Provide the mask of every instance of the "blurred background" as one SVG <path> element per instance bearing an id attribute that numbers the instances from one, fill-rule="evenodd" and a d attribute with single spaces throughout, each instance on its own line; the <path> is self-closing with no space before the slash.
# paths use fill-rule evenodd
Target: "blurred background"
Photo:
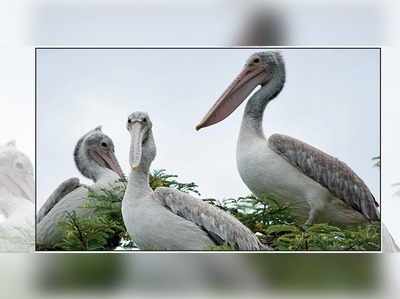
<path id="1" fill-rule="evenodd" d="M 400 261 L 393 256 L 384 256 L 377 254 L 315 254 L 305 255 L 283 254 L 206 254 L 197 253 L 177 254 L 171 253 L 159 254 L 155 253 L 127 254 L 39 254 L 33 255 L 24 255 L 0 256 L 0 263 L 7 271 L 0 274 L 0 286 L 5 294 L 12 291 L 14 298 L 129 298 L 146 296 L 152 298 L 222 298 L 304 298 L 385 298 L 395 298 L 398 293 L 398 272 Z"/>
<path id="2" fill-rule="evenodd" d="M 29 45 L 78 46 L 204 46 L 305 46 L 321 45 L 362 46 L 388 44 L 392 43 L 393 32 L 387 28 L 393 25 L 395 2 L 388 0 L 327 0 L 323 1 L 309 0 L 272 0 L 241 0 L 232 2 L 228 0 L 194 0 L 189 2 L 181 0 L 133 0 L 87 0 L 83 1 L 73 0 L 21 0 L 19 1 L 2 1 L 1 20 L 4 33 L 2 43 L 6 44 L 11 42 Z"/>
<path id="3" fill-rule="evenodd" d="M 233 45 L 238 46 L 275 45 L 298 46 L 323 45 L 364 45 L 379 44 L 384 41 L 385 3 L 367 0 L 361 1 L 265 1 L 254 0 L 231 1 L 227 0 L 211 1 L 166 1 L 162 0 L 136 1 L 119 0 L 115 1 L 77 1 L 53 0 L 36 2 L 30 7 L 31 25 L 27 38 L 37 44 L 62 46 L 71 45 L 95 45 L 178 46 L 200 46 L 213 45 L 224 46 Z"/>
<path id="4" fill-rule="evenodd" d="M 398 218 L 385 216 L 385 209 L 400 209 L 399 199 L 393 196 L 397 189 L 391 185 L 400 181 L 397 128 L 399 127 L 398 104 L 399 85 L 397 75 L 400 66 L 398 55 L 399 4 L 395 1 L 362 0 L 332 1 L 216 1 L 165 1 L 161 0 L 137 1 L 75 1 L 38 1 L 23 0 L 19 1 L 1 1 L 0 6 L 1 57 L 0 78 L 0 104 L 1 118 L 7 121 L 1 123 L 2 139 L 16 138 L 28 155 L 34 156 L 33 83 L 34 75 L 33 46 L 97 46 L 101 45 L 142 46 L 168 45 L 173 46 L 235 45 L 280 46 L 324 46 L 328 45 L 353 46 L 379 45 L 383 47 L 382 125 L 382 190 L 383 218 L 394 235 L 400 235 Z M 134 295 L 151 294 L 155 297 L 167 296 L 180 297 L 202 295 L 238 297 L 247 291 L 254 297 L 308 296 L 338 298 L 395 298 L 400 290 L 400 255 L 314 255 L 251 255 L 222 253 L 211 258 L 209 254 L 178 254 L 82 255 L 72 254 L 0 255 L 1 274 L 0 287 L 4 293 L 12 293 L 14 298 L 75 297 L 93 297 L 100 294 L 104 297 L 122 298 Z M 15 124 L 29 133 L 13 134 Z M 236 279 L 224 272 L 244 274 Z"/>

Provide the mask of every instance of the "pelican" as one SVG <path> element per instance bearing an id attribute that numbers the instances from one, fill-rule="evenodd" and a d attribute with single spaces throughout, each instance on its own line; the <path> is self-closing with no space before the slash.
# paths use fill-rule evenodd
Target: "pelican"
<path id="1" fill-rule="evenodd" d="M 26 252 L 33 251 L 34 247 L 34 190 L 33 167 L 29 158 L 23 153 L 17 149 L 15 141 L 11 141 L 0 147 L 0 241 L 0 251 L 21 252 Z"/>
<path id="2" fill-rule="evenodd" d="M 59 228 L 58 224 L 66 219 L 71 212 L 75 212 L 78 217 L 91 217 L 94 210 L 84 207 L 87 202 L 88 189 L 95 191 L 114 187 L 119 181 L 124 175 L 114 153 L 114 145 L 111 139 L 103 133 L 101 127 L 97 127 L 80 138 L 74 150 L 74 159 L 76 166 L 82 175 L 94 181 L 94 184 L 87 186 L 81 184 L 77 178 L 72 178 L 65 181 L 57 188 L 40 209 L 37 218 L 37 244 L 39 248 L 43 248 L 50 249 L 56 247 L 58 242 L 63 238 L 62 232 Z"/>
<path id="3" fill-rule="evenodd" d="M 0 147 L 0 194 L 7 193 L 19 198 L 27 200 L 32 203 L 34 202 L 34 190 L 33 167 L 28 157 L 23 153 L 17 149 L 15 140 L 13 140 Z"/>
<path id="4" fill-rule="evenodd" d="M 152 131 L 152 123 L 148 115 L 142 112 L 134 112 L 128 117 L 127 128 L 131 136 L 131 142 L 129 158 L 131 170 L 126 191 L 122 203 L 122 213 L 124 222 L 128 232 L 141 250 L 207 250 L 216 245 L 227 244 L 238 250 L 257 250 L 266 249 L 252 232 L 235 218 L 221 210 L 193 197 L 188 194 L 174 189 L 162 187 L 158 188 L 154 191 L 149 186 L 149 172 L 150 166 L 156 155 L 156 148 Z"/>
<path id="5" fill-rule="evenodd" d="M 236 159 L 239 173 L 243 181 L 252 192 L 259 198 L 272 193 L 284 203 L 290 205 L 298 222 L 305 225 L 322 222 L 339 225 L 349 225 L 379 220 L 378 205 L 365 183 L 346 164 L 314 147 L 294 138 L 274 133 L 267 140 L 262 129 L 263 113 L 268 103 L 280 93 L 285 83 L 285 66 L 282 56 L 276 52 L 262 52 L 251 55 L 245 65 L 243 70 L 212 107 L 196 128 L 197 130 L 217 123 L 228 117 L 260 84 L 261 88 L 251 96 L 246 105 L 241 125 L 237 147 Z"/>

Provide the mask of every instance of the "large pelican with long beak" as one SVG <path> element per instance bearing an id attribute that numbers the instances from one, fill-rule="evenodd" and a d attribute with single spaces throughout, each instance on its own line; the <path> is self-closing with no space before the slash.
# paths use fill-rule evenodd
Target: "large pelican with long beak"
<path id="1" fill-rule="evenodd" d="M 39 249 L 54 249 L 59 241 L 63 239 L 63 233 L 59 226 L 60 222 L 65 221 L 72 212 L 76 213 L 76 217 L 92 217 L 94 210 L 86 207 L 85 206 L 88 201 L 88 189 L 95 191 L 99 191 L 103 189 L 111 189 L 121 182 L 118 180 L 125 178 L 114 152 L 114 145 L 110 137 L 103 133 L 101 127 L 97 127 L 89 132 L 79 139 L 74 151 L 74 158 L 76 166 L 82 175 L 94 181 L 94 184 L 87 186 L 82 185 L 77 178 L 72 178 L 65 181 L 57 188 L 40 209 L 37 218 L 37 244 Z"/>
<path id="2" fill-rule="evenodd" d="M 127 128 L 131 136 L 131 144 L 129 158 L 131 170 L 126 191 L 122 203 L 122 213 L 124 222 L 128 232 L 140 249 L 145 250 L 206 250 L 215 245 L 229 244 L 233 248 L 240 250 L 257 250 L 266 249 L 249 229 L 235 218 L 222 210 L 193 197 L 188 194 L 174 189 L 162 187 L 158 188 L 154 191 L 149 186 L 149 172 L 150 166 L 156 155 L 156 148 L 152 131 L 152 124 L 147 114 L 142 112 L 135 112 L 128 117 Z"/>
<path id="3" fill-rule="evenodd" d="M 249 95 L 256 87 L 261 86 L 247 102 L 244 113 L 237 146 L 237 165 L 241 178 L 251 191 L 259 198 L 272 193 L 283 202 L 290 205 L 298 222 L 307 225 L 318 222 L 324 222 L 340 225 L 347 225 L 379 220 L 378 205 L 370 191 L 363 181 L 346 164 L 331 156 L 299 140 L 283 135 L 275 134 L 266 139 L 262 126 L 264 111 L 268 103 L 280 93 L 285 83 L 285 66 L 282 56 L 275 52 L 262 52 L 253 54 L 248 60 L 243 70 L 213 106 L 196 128 L 197 130 L 218 123 L 230 115 Z"/>

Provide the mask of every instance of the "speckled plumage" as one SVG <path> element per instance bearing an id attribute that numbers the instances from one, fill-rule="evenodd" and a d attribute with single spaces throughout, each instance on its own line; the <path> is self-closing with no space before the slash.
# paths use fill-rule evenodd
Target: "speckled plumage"
<path id="1" fill-rule="evenodd" d="M 273 134 L 268 139 L 268 143 L 271 149 L 283 157 L 287 161 L 306 175 L 314 180 L 329 190 L 334 195 L 356 210 L 363 214 L 370 221 L 379 220 L 379 215 L 376 208 L 378 205 L 369 189 L 362 180 L 352 170 L 352 169 L 343 162 L 325 153 L 314 147 L 294 138 L 279 134 Z"/>

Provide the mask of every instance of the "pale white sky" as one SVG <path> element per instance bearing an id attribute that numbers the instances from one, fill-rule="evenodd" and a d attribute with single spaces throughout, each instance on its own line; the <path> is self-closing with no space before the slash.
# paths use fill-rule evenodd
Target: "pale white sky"
<path id="1" fill-rule="evenodd" d="M 400 242 L 400 222 L 399 218 L 400 206 L 400 197 L 392 196 L 395 192 L 400 190 L 400 186 L 394 187 L 391 184 L 400 182 L 400 158 L 399 154 L 400 146 L 400 139 L 399 134 L 400 122 L 399 113 L 400 109 L 399 98 L 400 91 L 398 79 L 398 72 L 400 68 L 400 61 L 398 55 L 399 49 L 395 47 L 384 47 L 383 51 L 382 68 L 382 78 L 383 82 L 382 89 L 382 176 L 382 195 L 383 201 L 382 218 L 396 238 L 398 245 Z"/>
<path id="2" fill-rule="evenodd" d="M 79 176 L 72 159 L 72 151 L 79 137 L 97 125 L 103 125 L 103 129 L 114 141 L 118 158 L 124 170 L 128 171 L 128 152 L 130 139 L 125 127 L 126 118 L 131 112 L 139 110 L 148 112 L 152 120 L 158 153 L 152 168 L 166 168 L 169 172 L 178 174 L 182 181 L 194 181 L 199 185 L 202 196 L 222 198 L 242 196 L 250 193 L 238 175 L 235 159 L 236 142 L 244 105 L 223 122 L 215 126 L 197 132 L 193 129 L 217 98 L 237 74 L 249 55 L 256 51 L 252 49 L 230 50 L 221 49 L 181 50 L 166 49 L 162 50 L 62 50 L 52 50 L 40 49 L 38 55 L 38 161 L 38 206 L 64 180 L 73 176 Z M 362 177 L 379 200 L 379 170 L 372 166 L 371 158 L 379 154 L 379 56 L 377 50 L 318 50 L 290 49 L 282 51 L 287 64 L 287 83 L 282 93 L 267 108 L 264 124 L 267 135 L 277 132 L 301 139 L 345 161 L 358 175 Z"/>
<path id="3" fill-rule="evenodd" d="M 33 21 L 30 28 L 31 38 L 37 43 L 44 45 L 68 46 L 72 45 L 103 46 L 123 45 L 128 46 L 159 46 L 172 45 L 176 46 L 233 45 L 242 45 L 243 34 L 260 25 L 256 20 L 262 17 L 268 25 L 259 30 L 259 34 L 269 35 L 272 27 L 276 26 L 283 35 L 283 43 L 271 45 L 287 45 L 293 46 L 310 45 L 369 45 L 380 44 L 384 40 L 385 18 L 385 1 L 369 0 L 327 0 L 323 1 L 311 0 L 249 0 L 241 1 L 219 0 L 194 0 L 190 1 L 178 0 L 151 0 L 143 1 L 117 0 L 113 1 L 103 0 L 42 0 L 36 5 L 32 5 L 31 16 Z M 251 45 L 270 45 L 265 35 L 262 41 Z M 271 15 L 274 21 L 268 24 Z"/>
<path id="4" fill-rule="evenodd" d="M 15 139 L 18 148 L 29 156 L 34 163 L 35 141 L 35 116 L 34 93 L 34 50 L 30 47 L 17 47 L 19 48 L 5 46 L 1 48 L 0 53 L 0 108 L 0 144 Z"/>

